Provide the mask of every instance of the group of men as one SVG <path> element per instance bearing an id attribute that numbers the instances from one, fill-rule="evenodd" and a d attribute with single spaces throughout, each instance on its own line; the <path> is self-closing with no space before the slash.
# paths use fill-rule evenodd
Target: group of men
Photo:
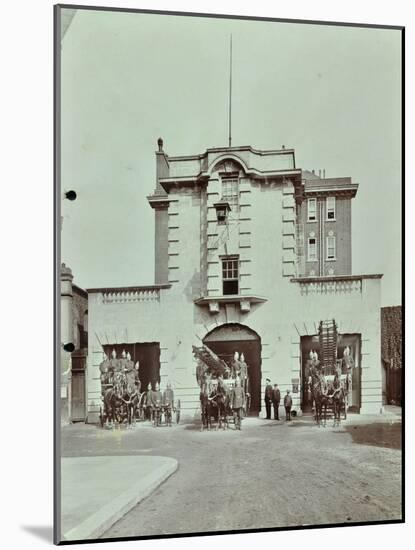
<path id="1" fill-rule="evenodd" d="M 162 407 L 168 414 L 170 418 L 171 412 L 175 409 L 174 398 L 174 392 L 170 383 L 167 383 L 166 388 L 163 393 L 161 392 L 159 383 L 156 382 L 154 391 L 150 382 L 148 385 L 147 390 L 144 395 L 142 405 L 147 419 L 152 420 L 156 410 L 161 410 Z"/>
<path id="2" fill-rule="evenodd" d="M 266 419 L 271 420 L 271 406 L 273 406 L 274 412 L 274 419 L 279 421 L 279 409 L 281 398 L 281 393 L 277 383 L 272 387 L 271 380 L 267 378 L 266 380 L 265 395 L 264 397 L 266 413 Z M 291 417 L 292 399 L 290 390 L 287 390 L 284 399 L 284 406 L 286 414 L 286 421 L 290 421 Z"/>
<path id="3" fill-rule="evenodd" d="M 120 358 L 118 358 L 115 349 L 112 349 L 111 358 L 110 360 L 105 352 L 103 356 L 103 360 L 99 366 L 100 367 L 102 389 L 104 392 L 105 384 L 111 384 L 113 378 L 116 373 L 121 373 L 125 375 L 128 386 L 132 388 L 136 387 L 138 394 L 141 390 L 141 383 L 139 379 L 139 362 L 134 363 L 129 352 L 127 354 L 124 349 Z"/>

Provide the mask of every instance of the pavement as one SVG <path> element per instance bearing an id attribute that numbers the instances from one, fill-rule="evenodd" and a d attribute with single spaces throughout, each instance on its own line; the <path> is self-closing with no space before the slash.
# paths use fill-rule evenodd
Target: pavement
<path id="1" fill-rule="evenodd" d="M 178 462 L 174 458 L 155 456 L 99 456 L 97 457 L 72 457 L 62 458 L 61 465 L 62 486 L 61 529 L 63 540 L 81 540 L 98 538 L 130 510 L 150 494 L 178 468 Z"/>
<path id="2" fill-rule="evenodd" d="M 268 420 L 251 417 L 243 420 L 241 433 L 232 427 L 225 431 L 200 431 L 200 421 L 184 421 L 172 427 L 155 428 L 147 422 L 138 423 L 134 429 L 105 430 L 95 425 L 76 424 L 64 427 L 62 433 L 63 478 L 72 500 L 73 527 L 68 524 L 66 537 L 86 538 L 75 525 L 77 521 L 83 523 L 85 513 L 92 514 L 101 506 L 100 496 L 111 502 L 111 509 L 120 507 L 107 522 L 108 528 L 100 532 L 99 538 L 150 536 L 241 529 L 271 528 L 303 525 L 392 520 L 401 520 L 401 408 L 386 408 L 384 414 L 372 415 L 351 414 L 336 428 L 329 419 L 325 428 L 316 426 L 311 416 L 297 417 L 291 422 Z M 108 492 L 110 487 L 120 490 L 120 471 L 125 470 L 123 461 L 130 458 L 133 464 L 155 464 L 158 459 L 175 459 L 176 473 L 147 493 L 147 498 L 134 495 L 138 502 L 122 510 L 116 494 Z M 90 464 L 90 475 L 96 479 L 97 496 L 92 500 L 82 480 L 89 478 L 86 471 L 80 476 L 76 465 Z M 72 481 L 66 475 L 65 462 L 76 460 L 72 472 L 87 499 L 80 500 L 76 489 L 71 489 Z M 132 479 L 148 478 L 143 469 L 140 476 L 131 474 L 125 476 L 126 488 Z"/>

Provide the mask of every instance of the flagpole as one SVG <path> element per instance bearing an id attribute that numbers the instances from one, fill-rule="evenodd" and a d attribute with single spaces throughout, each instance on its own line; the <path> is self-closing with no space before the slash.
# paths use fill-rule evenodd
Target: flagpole
<path id="1" fill-rule="evenodd" d="M 232 138 L 231 134 L 232 112 L 232 33 L 230 36 L 230 65 L 229 72 L 230 76 L 229 81 L 229 141 L 229 147 L 231 147 Z"/>

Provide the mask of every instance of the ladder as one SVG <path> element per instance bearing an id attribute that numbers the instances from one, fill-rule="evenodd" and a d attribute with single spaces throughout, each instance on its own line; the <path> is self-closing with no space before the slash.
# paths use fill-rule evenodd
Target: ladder
<path id="1" fill-rule="evenodd" d="M 337 330 L 337 326 L 334 319 L 332 320 L 320 321 L 319 328 L 320 358 L 320 359 L 324 374 L 334 374 L 336 366 L 337 356 L 337 339 L 338 335 Z"/>
<path id="2" fill-rule="evenodd" d="M 204 345 L 198 347 L 193 345 L 192 347 L 195 357 L 204 363 L 208 368 L 208 369 L 215 377 L 223 375 L 224 372 L 227 367 L 226 363 L 221 359 L 208 347 Z"/>

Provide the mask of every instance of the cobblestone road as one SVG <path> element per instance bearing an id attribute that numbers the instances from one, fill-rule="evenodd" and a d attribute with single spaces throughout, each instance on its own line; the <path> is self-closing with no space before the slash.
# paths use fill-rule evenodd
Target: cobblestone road
<path id="1" fill-rule="evenodd" d="M 294 526 L 309 524 L 341 523 L 401 519 L 401 480 L 400 421 L 364 418 L 357 415 L 339 428 L 318 428 L 307 418 L 298 418 L 290 423 L 249 418 L 244 420 L 242 431 L 201 432 L 195 423 L 155 429 L 144 422 L 131 431 L 123 429 L 111 431 L 87 425 L 66 426 L 63 431 L 62 456 L 141 455 L 171 456 L 179 461 L 179 470 L 144 501 L 133 509 L 104 534 L 102 538 L 224 530 Z"/>

